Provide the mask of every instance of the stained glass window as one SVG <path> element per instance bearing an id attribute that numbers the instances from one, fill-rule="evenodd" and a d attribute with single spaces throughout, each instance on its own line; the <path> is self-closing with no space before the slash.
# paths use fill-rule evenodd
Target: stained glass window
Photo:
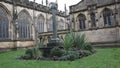
<path id="1" fill-rule="evenodd" d="M 96 27 L 96 20 L 95 16 L 96 18 L 95 13 L 91 12 L 93 13 L 90 13 L 91 23 L 91 27 Z"/>
<path id="2" fill-rule="evenodd" d="M 41 15 L 40 15 L 37 20 L 37 25 L 36 26 L 37 30 L 39 33 L 44 32 L 44 20 L 45 20 L 43 16 Z"/>
<path id="3" fill-rule="evenodd" d="M 80 13 L 78 17 L 79 23 L 79 28 L 81 29 L 85 29 L 86 28 L 85 23 L 86 18 L 85 15 L 81 14 Z"/>
<path id="4" fill-rule="evenodd" d="M 51 17 L 48 22 L 48 31 L 53 31 L 53 26 L 52 21 L 52 17 Z"/>
<path id="5" fill-rule="evenodd" d="M 112 25 L 112 20 L 111 22 L 112 16 L 112 11 L 109 9 L 105 8 L 103 12 L 104 25 Z"/>
<path id="6" fill-rule="evenodd" d="M 0 40 L 8 39 L 9 35 L 9 33 L 8 30 L 9 32 L 8 27 L 9 27 L 9 23 L 6 11 L 1 7 L 0 8 Z"/>
<path id="7" fill-rule="evenodd" d="M 30 25 L 31 20 L 30 15 L 25 11 L 21 12 L 18 16 L 18 28 L 19 40 L 30 40 L 31 38 L 30 33 L 31 35 L 31 23 Z"/>
<path id="8" fill-rule="evenodd" d="M 64 23 L 63 19 L 60 19 L 60 21 L 58 21 L 58 28 L 57 29 L 59 30 L 63 30 L 64 28 Z"/>

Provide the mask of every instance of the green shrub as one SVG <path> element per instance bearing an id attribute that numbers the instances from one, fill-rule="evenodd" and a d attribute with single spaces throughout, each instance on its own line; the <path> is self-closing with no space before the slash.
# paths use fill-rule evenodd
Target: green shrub
<path id="1" fill-rule="evenodd" d="M 87 41 L 85 37 L 85 34 L 80 35 L 76 34 L 71 35 L 73 36 L 73 41 L 74 39 L 73 43 L 73 47 L 77 49 L 78 50 L 87 50 L 92 51 L 93 49 L 92 45 L 89 43 Z"/>
<path id="2" fill-rule="evenodd" d="M 86 50 L 81 50 L 81 52 L 83 55 L 84 56 L 88 56 L 92 54 L 90 51 Z"/>
<path id="3" fill-rule="evenodd" d="M 74 47 L 73 47 L 68 50 L 70 51 L 76 51 L 78 49 Z"/>
<path id="4" fill-rule="evenodd" d="M 44 47 L 43 41 L 44 43 L 43 39 L 39 40 L 38 38 L 37 43 L 38 44 L 36 44 L 38 48 L 40 47 Z"/>
<path id="5" fill-rule="evenodd" d="M 76 33 L 72 33 L 74 32 L 67 34 L 66 34 L 63 40 L 64 46 L 63 46 L 66 51 L 68 51 L 72 49 L 80 50 L 83 49 L 88 50 L 92 50 L 93 48 L 91 44 L 87 42 L 85 35 L 85 34 L 80 35 Z"/>
<path id="6" fill-rule="evenodd" d="M 68 60 L 73 61 L 76 59 L 78 59 L 79 56 L 75 53 L 72 53 L 68 54 Z"/>
<path id="7" fill-rule="evenodd" d="M 83 49 L 86 50 L 92 51 L 93 50 L 93 46 L 89 43 L 86 43 L 88 44 L 84 46 Z"/>
<path id="8" fill-rule="evenodd" d="M 79 54 L 75 51 L 69 51 L 67 52 L 63 55 L 63 56 L 58 59 L 61 60 L 67 60 L 74 61 L 74 60 L 79 58 Z"/>
<path id="9" fill-rule="evenodd" d="M 28 49 L 25 51 L 25 55 L 26 59 L 32 59 L 36 58 L 36 57 L 41 55 L 41 52 L 36 48 L 30 48 L 32 49 Z"/>
<path id="10" fill-rule="evenodd" d="M 79 58 L 79 54 L 75 51 L 69 51 L 68 54 L 70 57 L 67 59 L 71 60 L 74 60 Z"/>
<path id="11" fill-rule="evenodd" d="M 36 48 L 32 48 L 33 52 L 33 55 L 35 59 L 36 57 L 41 55 L 41 53 L 39 49 L 35 47 Z"/>
<path id="12" fill-rule="evenodd" d="M 75 47 L 79 50 L 83 49 L 83 46 L 84 48 L 87 44 L 85 37 L 85 34 L 81 35 L 76 34 L 74 41 L 74 47 Z"/>
<path id="13" fill-rule="evenodd" d="M 71 47 L 72 49 L 73 39 L 72 34 L 66 34 L 63 40 L 63 47 L 67 52 Z"/>
<path id="14" fill-rule="evenodd" d="M 52 57 L 54 56 L 58 56 L 58 57 L 62 56 L 63 52 L 59 47 L 54 47 L 51 51 L 50 53 Z"/>
<path id="15" fill-rule="evenodd" d="M 67 54 L 66 56 L 62 56 L 58 59 L 61 61 L 65 61 L 68 60 L 68 56 L 69 57 Z"/>
<path id="16" fill-rule="evenodd" d="M 25 52 L 26 59 L 32 59 L 33 57 L 33 50 L 31 49 L 27 49 Z"/>

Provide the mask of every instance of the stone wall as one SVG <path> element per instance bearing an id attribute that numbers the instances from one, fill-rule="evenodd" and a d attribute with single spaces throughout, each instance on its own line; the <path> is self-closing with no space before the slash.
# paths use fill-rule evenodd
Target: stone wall
<path id="1" fill-rule="evenodd" d="M 17 41 L 16 44 L 18 45 L 15 45 L 15 42 L 0 42 L 0 48 L 12 48 L 19 47 L 17 48 L 28 47 L 32 47 L 34 45 L 34 41 Z"/>
<path id="2" fill-rule="evenodd" d="M 30 47 L 34 46 L 35 42 L 33 41 L 17 41 L 17 48 L 19 48 Z"/>
<path id="3" fill-rule="evenodd" d="M 0 48 L 14 48 L 14 42 L 0 42 Z"/>
<path id="4" fill-rule="evenodd" d="M 107 28 L 103 29 L 99 29 L 95 30 L 83 31 L 77 32 L 80 34 L 85 34 L 88 41 L 88 42 L 95 43 L 103 43 L 116 42 L 114 41 L 120 40 L 120 38 L 118 39 L 119 35 L 118 37 L 117 34 L 116 28 Z"/>
<path id="5" fill-rule="evenodd" d="M 79 31 L 74 31 L 80 35 L 85 34 L 86 36 L 86 40 L 91 43 L 95 46 L 120 46 L 120 27 L 112 27 L 108 28 L 104 28 L 91 30 Z M 53 34 L 51 32 L 47 33 L 38 34 L 43 37 L 45 43 L 43 44 L 46 44 L 47 43 L 49 38 L 47 37 L 49 37 Z M 58 35 L 61 41 L 62 41 L 62 36 L 64 39 L 64 36 L 70 31 L 66 30 L 68 31 L 58 31 Z"/>

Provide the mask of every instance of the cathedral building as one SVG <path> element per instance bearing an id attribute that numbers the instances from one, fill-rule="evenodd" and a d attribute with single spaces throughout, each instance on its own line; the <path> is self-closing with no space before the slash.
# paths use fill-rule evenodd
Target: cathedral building
<path id="1" fill-rule="evenodd" d="M 57 23 L 58 36 L 59 38 L 63 38 L 66 33 L 68 33 L 68 29 L 72 29 L 75 32 L 81 34 L 85 34 L 86 36 L 87 41 L 93 44 L 95 45 L 93 46 L 120 46 L 120 0 L 80 0 L 80 2 L 74 5 L 70 6 L 70 11 L 69 15 L 66 15 L 66 12 L 62 12 L 58 10 L 56 15 Z M 37 38 L 43 39 L 44 40 L 44 44 L 46 44 L 52 36 L 53 27 L 52 22 L 52 16 L 50 8 L 48 4 L 46 2 L 46 6 L 41 4 L 36 3 L 28 0 L 0 0 L 0 51 L 6 51 L 12 49 L 29 47 L 33 47 L 35 45 Z"/>
<path id="2" fill-rule="evenodd" d="M 96 45 L 97 46 L 120 46 L 120 0 L 81 0 L 80 2 L 74 5 L 70 6 L 70 15 L 72 27 L 74 30 L 80 34 L 85 34 L 87 38 L 88 41 Z"/>
<path id="3" fill-rule="evenodd" d="M 27 0 L 0 0 L 0 51 L 12 49 L 17 48 L 21 48 L 34 46 L 36 38 L 37 38 L 39 33 L 43 33 L 52 32 L 53 28 L 52 30 L 52 15 L 50 9 L 51 8 L 47 6 L 49 5 L 43 6 L 45 5 L 38 4 L 34 2 Z M 57 17 L 56 15 L 57 20 L 57 24 L 58 30 L 64 30 L 68 27 L 65 26 L 67 25 L 66 21 L 65 12 L 62 12 L 58 10 L 57 13 Z"/>

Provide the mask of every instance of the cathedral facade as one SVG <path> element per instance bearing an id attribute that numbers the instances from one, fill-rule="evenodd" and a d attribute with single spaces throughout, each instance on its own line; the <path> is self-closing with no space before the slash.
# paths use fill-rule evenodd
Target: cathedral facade
<path id="1" fill-rule="evenodd" d="M 66 13 L 58 10 L 57 13 L 56 17 L 57 19 L 57 24 L 58 36 L 59 38 L 63 38 L 65 34 L 69 32 L 68 28 L 69 29 L 71 29 L 75 32 L 81 34 L 85 34 L 86 36 L 87 41 L 95 45 L 96 46 L 120 46 L 120 0 L 81 0 L 80 2 L 74 5 L 70 6 L 70 12 L 69 16 L 66 16 Z M 52 15 L 50 9 L 50 7 L 35 3 L 28 0 L 0 0 L 0 51 L 5 51 L 10 49 L 19 48 L 31 47 L 35 45 L 37 38 L 43 39 L 44 41 L 45 46 L 46 44 L 52 36 L 53 27 L 52 22 Z"/>
<path id="2" fill-rule="evenodd" d="M 87 38 L 88 41 L 96 45 L 97 46 L 101 45 L 106 46 L 119 46 L 120 44 L 120 0 L 81 0 L 80 2 L 74 5 L 70 6 L 70 15 L 72 27 L 75 31 L 81 34 L 85 34 Z"/>
<path id="3" fill-rule="evenodd" d="M 28 0 L 0 0 L 0 48 L 1 52 L 3 50 L 15 48 L 29 47 L 34 46 L 36 38 L 37 38 L 39 33 L 43 33 L 50 32 L 53 30 L 52 27 L 52 15 L 49 7 L 47 6 L 46 6 L 32 2 Z M 65 14 L 63 12 L 57 11 L 57 17 L 56 15 L 57 20 L 57 24 L 58 30 L 65 30 L 66 28 L 66 21 Z"/>

